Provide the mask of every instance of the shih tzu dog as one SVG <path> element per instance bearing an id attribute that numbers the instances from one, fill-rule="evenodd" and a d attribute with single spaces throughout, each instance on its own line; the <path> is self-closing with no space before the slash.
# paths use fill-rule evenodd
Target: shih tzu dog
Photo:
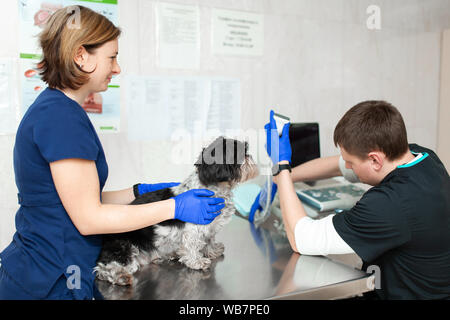
<path id="1" fill-rule="evenodd" d="M 94 270 L 98 279 L 105 280 L 118 285 L 133 285 L 133 274 L 142 266 L 151 263 L 159 263 L 170 260 L 177 260 L 191 269 L 206 270 L 211 266 L 211 260 L 220 257 L 224 251 L 224 244 L 215 242 L 215 236 L 230 220 L 235 210 L 232 200 L 232 188 L 238 184 L 253 178 L 258 174 L 258 169 L 252 158 L 248 153 L 248 143 L 236 140 L 219 137 L 207 147 L 203 149 L 196 163 L 194 172 L 178 186 L 155 191 L 144 194 L 134 200 L 131 204 L 135 205 L 159 201 L 168 199 L 191 189 L 209 189 L 215 193 L 214 197 L 222 197 L 225 201 L 225 207 L 212 223 L 205 225 L 198 225 L 177 220 L 168 220 L 152 226 L 130 232 L 104 235 L 103 246 Z"/>

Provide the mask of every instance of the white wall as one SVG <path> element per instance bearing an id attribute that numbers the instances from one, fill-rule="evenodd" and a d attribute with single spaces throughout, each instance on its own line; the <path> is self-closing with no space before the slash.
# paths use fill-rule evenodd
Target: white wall
<path id="1" fill-rule="evenodd" d="M 374 99 L 385 99 L 397 106 L 404 116 L 409 134 L 409 140 L 436 149 L 439 95 L 440 46 L 441 30 L 450 27 L 450 0 L 204 0 L 180 0 L 168 2 L 199 5 L 201 24 L 201 61 L 199 70 L 165 70 L 156 67 L 155 18 L 154 11 L 156 1 L 142 0 L 119 0 L 119 19 L 123 34 L 119 42 L 119 59 L 123 74 L 223 76 L 239 78 L 241 82 L 242 129 L 261 128 L 267 120 L 270 107 L 277 107 L 278 111 L 290 116 L 293 121 L 319 121 L 321 128 L 321 149 L 324 156 L 337 154 L 331 138 L 338 120 L 348 108 L 363 100 Z M 128 142 L 126 130 L 126 102 L 122 93 L 121 103 L 123 114 L 122 133 L 101 135 L 110 170 L 106 190 L 125 188 L 137 182 L 166 181 L 180 181 L 191 171 L 191 165 L 172 166 L 169 157 L 171 143 Z M 265 15 L 265 47 L 263 56 L 255 58 L 243 57 L 215 56 L 211 54 L 211 8 L 233 9 L 260 13 Z M 0 174 L 2 179 L 0 211 L 0 249 L 8 244 L 14 231 L 14 216 L 17 209 L 17 201 L 12 162 L 13 136 L 0 136 Z M 18 51 L 17 34 L 18 21 L 16 1 L 6 1 L 2 6 L 16 18 L 0 20 L 0 56 L 15 57 Z M 374 31 L 366 28 L 367 8 L 372 3 L 381 7 L 382 29 Z"/>
<path id="2" fill-rule="evenodd" d="M 437 150 L 448 172 L 450 169 L 450 100 L 450 29 L 448 29 L 443 32 L 442 40 L 441 63 L 440 99 L 439 117 L 438 145 Z"/>

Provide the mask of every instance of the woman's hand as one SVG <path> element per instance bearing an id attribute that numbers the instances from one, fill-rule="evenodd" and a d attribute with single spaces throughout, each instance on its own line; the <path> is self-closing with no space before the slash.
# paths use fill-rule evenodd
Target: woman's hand
<path id="1" fill-rule="evenodd" d="M 175 200 L 175 214 L 174 218 L 179 220 L 196 224 L 210 224 L 221 212 L 221 211 L 225 206 L 223 198 L 211 198 L 214 194 L 214 192 L 204 189 L 193 189 L 180 194 L 174 198 Z"/>
<path id="2" fill-rule="evenodd" d="M 178 186 L 181 183 L 177 182 L 172 182 L 168 183 L 164 183 L 148 184 L 138 184 L 137 186 L 137 190 L 140 196 L 141 195 L 150 192 L 151 192 L 167 188 Z"/>

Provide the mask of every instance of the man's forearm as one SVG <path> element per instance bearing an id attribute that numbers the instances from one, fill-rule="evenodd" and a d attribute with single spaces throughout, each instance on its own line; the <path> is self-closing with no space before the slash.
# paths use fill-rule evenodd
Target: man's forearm
<path id="1" fill-rule="evenodd" d="M 303 218 L 307 216 L 305 211 L 297 195 L 292 181 L 291 176 L 288 170 L 283 170 L 276 176 L 274 180 L 277 184 L 280 202 L 280 206 L 287 236 L 293 250 L 298 252 L 296 247 L 295 236 L 295 228 L 298 221 Z"/>
<path id="2" fill-rule="evenodd" d="M 342 174 L 339 168 L 339 155 L 335 156 L 314 159 L 307 162 L 296 167 L 292 169 L 291 177 L 293 182 L 306 181 L 311 181 L 330 178 L 343 175 Z"/>
<path id="3" fill-rule="evenodd" d="M 102 203 L 105 204 L 128 204 L 132 202 L 135 198 L 133 190 L 133 188 L 132 187 L 127 189 L 115 191 L 106 191 L 102 192 Z"/>

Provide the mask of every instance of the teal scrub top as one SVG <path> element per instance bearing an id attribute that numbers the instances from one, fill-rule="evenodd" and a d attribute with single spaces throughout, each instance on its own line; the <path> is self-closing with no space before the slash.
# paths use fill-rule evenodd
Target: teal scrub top
<path id="1" fill-rule="evenodd" d="M 363 269 L 376 265 L 380 271 L 380 287 L 375 290 L 376 294 L 383 299 L 450 299 L 450 177 L 444 165 L 433 151 L 415 144 L 410 144 L 411 153 L 422 153 L 423 157 L 410 164 L 399 166 L 391 172 L 376 186 L 367 191 L 352 209 L 333 216 L 333 224 L 338 234 L 358 255 L 364 262 Z"/>

